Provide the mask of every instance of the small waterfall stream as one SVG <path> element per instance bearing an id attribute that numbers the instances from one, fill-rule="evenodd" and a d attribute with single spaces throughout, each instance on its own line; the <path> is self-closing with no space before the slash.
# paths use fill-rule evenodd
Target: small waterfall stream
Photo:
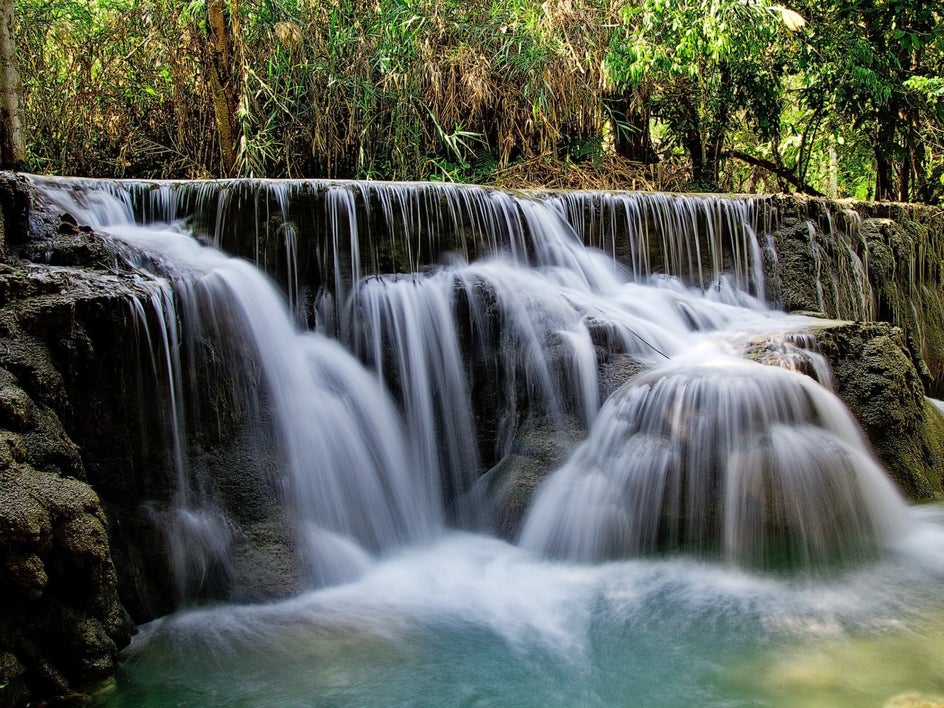
<path id="1" fill-rule="evenodd" d="M 562 468 L 551 476 L 534 502 L 521 538 L 522 545 L 552 556 L 590 562 L 677 549 L 714 554 L 742 566 L 803 568 L 858 562 L 873 555 L 879 541 L 898 536 L 904 509 L 895 489 L 868 452 L 849 412 L 832 396 L 810 378 L 784 369 L 710 351 L 680 356 L 641 375 L 613 394 L 587 439 Z"/>
<path id="2" fill-rule="evenodd" d="M 927 589 L 944 577 L 944 554 L 923 552 L 944 538 L 938 522 L 915 518 L 872 456 L 853 418 L 829 389 L 829 373 L 803 334 L 814 320 L 772 310 L 764 303 L 764 223 L 750 200 L 655 195 L 513 194 L 471 187 L 327 182 L 128 183 L 34 178 L 48 203 L 100 231 L 153 282 L 153 299 L 135 305 L 158 371 L 166 376 L 178 490 L 162 518 L 184 607 L 207 597 L 206 574 L 229 576 L 239 532 L 236 515 L 190 465 L 187 437 L 201 411 L 189 399 L 199 377 L 198 352 L 211 351 L 236 373 L 234 398 L 261 440 L 276 439 L 276 485 L 290 517 L 304 594 L 278 603 L 190 610 L 149 624 L 130 650 L 126 685 L 103 703 L 224 702 L 361 705 L 669 705 L 739 701 L 737 680 L 709 667 L 714 653 L 735 665 L 765 649 L 820 635 L 862 634 L 878 623 L 914 623 L 918 606 L 944 621 L 944 607 L 929 603 Z M 531 456 L 523 509 L 514 537 L 496 539 L 497 487 L 508 488 L 528 434 L 549 441 L 582 440 L 562 458 Z"/>

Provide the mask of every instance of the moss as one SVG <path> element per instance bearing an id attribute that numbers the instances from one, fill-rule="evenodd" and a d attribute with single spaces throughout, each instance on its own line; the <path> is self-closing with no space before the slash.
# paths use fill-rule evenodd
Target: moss
<path id="1" fill-rule="evenodd" d="M 842 323 L 817 329 L 817 339 L 833 369 L 836 391 L 859 421 L 877 455 L 904 494 L 913 499 L 929 499 L 941 494 L 941 475 L 940 454 L 944 439 L 944 423 L 937 412 L 925 398 L 918 370 L 911 358 L 902 330 L 883 323 Z"/>
<path id="2" fill-rule="evenodd" d="M 929 482 L 932 486 L 935 496 L 940 497 L 944 491 L 944 416 L 941 412 L 929 399 L 924 399 L 921 434 L 924 462 L 930 471 Z"/>

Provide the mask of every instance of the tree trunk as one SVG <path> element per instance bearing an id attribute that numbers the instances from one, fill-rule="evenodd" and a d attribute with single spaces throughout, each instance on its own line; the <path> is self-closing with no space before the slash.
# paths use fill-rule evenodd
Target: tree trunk
<path id="1" fill-rule="evenodd" d="M 730 115 L 730 110 L 733 100 L 730 87 L 732 81 L 730 68 L 726 62 L 722 62 L 719 67 L 719 85 L 716 90 L 718 94 L 714 100 L 716 107 L 715 112 L 707 111 L 706 141 L 704 152 L 704 172 L 710 178 L 705 184 L 715 191 L 720 182 L 720 171 L 726 135 L 729 129 Z"/>
<path id="2" fill-rule="evenodd" d="M 710 175 L 706 167 L 700 132 L 691 128 L 686 134 L 685 139 L 685 145 L 686 149 L 689 154 L 692 166 L 692 175 L 691 179 L 692 185 L 699 189 L 705 189 L 710 183 Z"/>
<path id="3" fill-rule="evenodd" d="M 878 125 L 874 147 L 874 151 L 876 162 L 876 171 L 875 200 L 895 200 L 900 196 L 896 190 L 895 169 L 895 159 L 897 150 L 896 139 L 899 116 L 898 102 L 894 98 L 881 108 L 877 117 Z"/>
<path id="4" fill-rule="evenodd" d="M 874 199 L 878 201 L 891 200 L 896 199 L 895 186 L 895 174 L 892 154 L 894 147 L 894 139 L 895 131 L 894 126 L 880 119 L 876 140 L 873 147 L 876 164 L 876 171 Z"/>
<path id="5" fill-rule="evenodd" d="M 224 176 L 233 176 L 236 158 L 235 136 L 236 88 L 232 70 L 233 50 L 233 21 L 225 5 L 225 0 L 208 0 L 206 7 L 209 48 L 208 76 L 221 158 L 221 166 Z"/>
<path id="6" fill-rule="evenodd" d="M 15 49 L 13 27 L 14 0 L 0 0 L 0 166 L 4 169 L 21 169 L 25 164 L 26 153 L 21 108 L 21 85 Z"/>
<path id="7" fill-rule="evenodd" d="M 909 111 L 902 116 L 905 123 L 904 134 L 904 148 L 905 152 L 899 170 L 899 201 L 906 202 L 919 199 L 924 190 L 924 145 L 917 127 L 919 118 L 913 111 Z"/>
<path id="8" fill-rule="evenodd" d="M 692 171 L 691 176 L 691 184 L 695 189 L 704 190 L 711 186 L 711 176 L 707 168 L 699 114 L 697 108 L 687 96 L 682 99 L 682 127 L 683 145 L 690 158 Z"/>

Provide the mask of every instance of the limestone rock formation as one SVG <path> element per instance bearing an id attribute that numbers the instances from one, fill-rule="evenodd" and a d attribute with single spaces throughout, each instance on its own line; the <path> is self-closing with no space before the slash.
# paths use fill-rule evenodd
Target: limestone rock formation
<path id="1" fill-rule="evenodd" d="M 944 421 L 939 410 L 925 397 L 914 354 L 909 347 L 901 329 L 882 322 L 867 323 L 842 323 L 820 328 L 816 333 L 817 341 L 831 365 L 836 391 L 860 422 L 877 455 L 904 494 L 913 499 L 930 499 L 941 495 L 944 470 Z"/>
<path id="2" fill-rule="evenodd" d="M 160 569 L 142 572 L 132 555 L 163 554 L 150 535 L 137 533 L 134 512 L 121 519 L 115 501 L 124 497 L 129 508 L 137 511 L 133 480 L 128 474 L 137 436 L 128 434 L 128 405 L 137 408 L 136 396 L 127 398 L 124 357 L 133 336 L 128 299 L 142 294 L 131 275 L 116 272 L 99 238 L 87 233 L 59 233 L 55 224 L 38 224 L 39 215 L 29 213 L 24 184 L 5 179 L 0 186 L 7 259 L 0 264 L 0 613 L 0 705 L 20 705 L 36 699 L 66 699 L 114 675 L 119 650 L 127 644 L 135 627 L 125 606 L 136 577 L 159 577 Z M 26 240 L 29 219 L 46 239 Z M 159 591 L 150 593 L 156 604 L 165 607 Z M 166 560 L 155 564 L 166 573 Z M 110 491 L 111 505 L 102 497 Z M 122 437 L 129 445 L 115 445 Z"/>
<path id="3" fill-rule="evenodd" d="M 43 277 L 31 278 L 28 271 L 0 266 L 0 282 L 7 299 L 0 321 L 0 490 L 0 599 L 0 702 L 20 703 L 30 696 L 61 698 L 114 674 L 118 650 L 128 643 L 134 625 L 119 600 L 117 574 L 112 561 L 108 522 L 99 498 L 86 481 L 88 477 L 79 449 L 65 430 L 55 409 L 70 412 L 61 377 L 38 342 L 22 335 L 14 302 L 29 302 L 49 284 Z"/>
<path id="4" fill-rule="evenodd" d="M 0 532 L 5 540 L 0 553 L 0 598 L 0 657 L 0 685 L 4 686 L 2 697 L 30 695 L 62 698 L 113 675 L 119 650 L 127 644 L 134 626 L 118 599 L 116 572 L 111 559 L 106 520 L 98 497 L 86 483 L 53 473 L 41 471 L 15 458 L 25 457 L 8 432 L 4 437 L 4 459 L 0 460 L 0 485 L 5 490 L 0 500 Z"/>
<path id="5" fill-rule="evenodd" d="M 925 206 L 883 203 L 841 202 L 792 196 L 767 197 L 764 206 L 777 226 L 771 235 L 771 250 L 766 265 L 768 298 L 788 311 L 818 312 L 830 318 L 868 322 L 881 321 L 901 328 L 921 362 L 926 389 L 934 397 L 944 397 L 944 212 Z"/>

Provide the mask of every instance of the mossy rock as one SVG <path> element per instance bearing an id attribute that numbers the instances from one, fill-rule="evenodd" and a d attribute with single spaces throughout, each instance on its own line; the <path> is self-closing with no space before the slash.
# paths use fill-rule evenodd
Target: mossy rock
<path id="1" fill-rule="evenodd" d="M 925 397 L 920 374 L 901 329 L 884 323 L 837 323 L 816 329 L 817 342 L 832 366 L 836 391 L 859 421 L 876 454 L 904 494 L 914 500 L 935 498 L 941 495 L 943 470 L 941 453 L 944 442 L 944 423 L 938 410 Z"/>

